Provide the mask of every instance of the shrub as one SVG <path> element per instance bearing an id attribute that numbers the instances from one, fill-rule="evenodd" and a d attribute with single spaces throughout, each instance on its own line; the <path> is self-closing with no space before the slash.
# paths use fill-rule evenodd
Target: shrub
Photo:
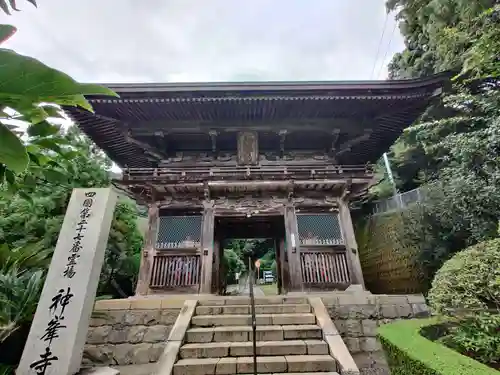
<path id="1" fill-rule="evenodd" d="M 455 351 L 439 343 L 427 339 L 420 334 L 422 328 L 439 323 L 435 317 L 430 319 L 404 320 L 382 326 L 378 330 L 378 336 L 383 346 L 391 371 L 391 375 L 412 375 L 416 374 L 423 375 L 498 375 L 497 371 L 481 363 L 462 355 Z"/>
<path id="2" fill-rule="evenodd" d="M 430 305 L 435 312 L 448 315 L 456 315 L 457 311 L 486 310 L 499 312 L 500 308 L 500 239 L 496 239 L 477 244 L 468 248 L 449 259 L 436 274 L 428 298 Z"/>
<path id="3" fill-rule="evenodd" d="M 439 341 L 463 354 L 467 355 L 483 363 L 500 368 L 500 314 L 492 314 L 487 312 L 483 312 L 476 316 L 470 316 L 458 319 L 455 323 L 451 322 L 448 324 L 448 328 L 443 334 Z"/>

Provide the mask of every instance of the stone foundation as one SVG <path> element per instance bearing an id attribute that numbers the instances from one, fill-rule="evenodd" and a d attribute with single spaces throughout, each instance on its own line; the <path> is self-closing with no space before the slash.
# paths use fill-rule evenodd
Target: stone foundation
<path id="1" fill-rule="evenodd" d="M 362 374 L 376 374 L 385 375 L 390 373 L 387 364 L 380 342 L 376 337 L 378 326 L 397 320 L 425 317 L 430 315 L 423 296 L 413 295 L 373 295 L 361 293 L 352 295 L 342 294 L 321 297 L 330 315 Z"/>
<path id="2" fill-rule="evenodd" d="M 180 311 L 180 307 L 176 300 L 166 299 L 127 299 L 119 300 L 97 301 L 88 332 L 83 361 L 83 365 L 117 365 L 144 364 L 157 361 L 164 350 L 171 328 L 175 322 Z"/>
<path id="3" fill-rule="evenodd" d="M 144 364 L 157 361 L 164 349 L 170 331 L 186 299 L 202 299 L 209 298 L 213 300 L 214 296 L 177 296 L 162 298 L 158 297 L 150 298 L 100 301 L 96 303 L 94 314 L 89 330 L 83 364 L 104 365 L 117 365 Z M 374 295 L 364 292 L 333 292 L 319 295 L 362 374 L 389 374 L 386 360 L 379 341 L 376 337 L 377 326 L 400 319 L 409 319 L 429 316 L 429 312 L 423 297 L 416 295 Z"/>

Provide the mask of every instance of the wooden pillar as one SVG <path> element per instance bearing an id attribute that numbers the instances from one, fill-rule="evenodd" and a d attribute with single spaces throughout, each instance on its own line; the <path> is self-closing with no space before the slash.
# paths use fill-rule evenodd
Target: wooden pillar
<path id="1" fill-rule="evenodd" d="M 302 290 L 302 276 L 300 264 L 300 248 L 295 207 L 291 204 L 286 206 L 284 215 L 285 219 L 286 239 L 286 250 L 288 257 L 289 277 L 289 284 L 288 291 L 297 291 Z M 292 234 L 296 240 L 292 242 Z M 293 247 L 294 243 L 295 241 L 295 248 Z"/>
<path id="2" fill-rule="evenodd" d="M 156 253 L 156 245 L 158 228 L 159 210 L 157 203 L 150 203 L 148 211 L 148 227 L 146 233 L 145 232 L 144 245 L 142 251 L 139 274 L 135 294 L 138 295 L 144 295 L 148 294 L 154 257 Z"/>
<path id="3" fill-rule="evenodd" d="M 346 246 L 347 255 L 350 266 L 351 275 L 353 284 L 360 284 L 365 290 L 364 280 L 359 256 L 358 249 L 353 226 L 349 207 L 346 199 L 339 198 L 338 202 L 339 206 L 339 212 L 340 222 Z"/>
<path id="4" fill-rule="evenodd" d="M 202 251 L 201 255 L 202 259 L 201 282 L 200 289 L 200 293 L 205 294 L 210 294 L 212 291 L 212 269 L 214 258 L 214 206 L 213 201 L 206 201 L 204 204 L 204 209 L 202 225 Z"/>

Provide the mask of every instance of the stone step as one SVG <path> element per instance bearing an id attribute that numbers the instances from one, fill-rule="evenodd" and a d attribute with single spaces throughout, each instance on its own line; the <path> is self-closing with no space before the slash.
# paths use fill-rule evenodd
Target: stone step
<path id="1" fill-rule="evenodd" d="M 189 358 L 213 358 L 230 357 L 253 356 L 253 342 L 248 341 L 246 342 L 220 342 L 198 343 L 185 344 L 180 349 L 180 357 L 184 359 Z M 328 345 L 322 340 L 285 340 L 281 341 L 259 341 L 256 343 L 257 355 L 261 356 L 282 355 L 323 355 L 328 354 Z"/>
<path id="2" fill-rule="evenodd" d="M 214 298 L 200 299 L 198 305 L 201 306 L 214 306 L 237 305 L 245 305 L 250 306 L 250 298 L 241 296 L 236 296 L 232 297 L 220 297 Z M 271 296 L 269 297 L 255 297 L 255 305 L 265 305 L 288 304 L 309 304 L 307 297 L 298 297 L 276 296 Z"/>
<path id="3" fill-rule="evenodd" d="M 193 316 L 191 322 L 192 325 L 198 327 L 232 326 L 238 326 L 251 325 L 252 320 L 252 316 L 248 314 L 243 315 L 235 314 L 231 314 L 229 315 L 201 315 Z M 256 321 L 257 325 L 292 325 L 315 324 L 316 320 L 315 315 L 310 313 L 300 313 L 302 314 L 293 313 L 291 314 L 256 314 Z"/>
<path id="4" fill-rule="evenodd" d="M 196 327 L 186 330 L 186 343 L 226 342 L 243 342 L 252 340 L 252 326 L 221 326 L 219 327 Z M 256 341 L 275 341 L 301 339 L 322 339 L 322 331 L 320 327 L 316 325 L 273 325 L 269 326 L 256 326 L 256 334 L 257 332 Z"/>
<path id="5" fill-rule="evenodd" d="M 309 304 L 271 304 L 269 305 L 256 305 L 255 310 L 256 314 L 269 314 L 292 313 L 311 313 L 311 308 Z M 197 306 L 195 313 L 197 315 L 208 315 L 231 314 L 251 314 L 251 307 L 247 305 L 225 305 L 223 306 Z"/>
<path id="6" fill-rule="evenodd" d="M 337 371 L 336 362 L 330 355 L 291 355 L 289 356 L 265 356 L 257 357 L 257 373 L 262 374 L 285 373 L 328 372 L 333 372 Z M 232 358 L 230 357 L 221 358 L 181 359 L 174 364 L 173 375 L 215 375 L 249 374 L 253 373 L 253 356 Z"/>

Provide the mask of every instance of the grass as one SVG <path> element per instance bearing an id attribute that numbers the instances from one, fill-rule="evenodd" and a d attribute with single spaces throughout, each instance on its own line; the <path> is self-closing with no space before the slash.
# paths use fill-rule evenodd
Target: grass
<path id="1" fill-rule="evenodd" d="M 273 284 L 262 284 L 257 286 L 263 291 L 263 292 L 266 296 L 277 295 L 278 293 L 277 288 L 277 284 L 275 283 L 271 283 Z"/>

